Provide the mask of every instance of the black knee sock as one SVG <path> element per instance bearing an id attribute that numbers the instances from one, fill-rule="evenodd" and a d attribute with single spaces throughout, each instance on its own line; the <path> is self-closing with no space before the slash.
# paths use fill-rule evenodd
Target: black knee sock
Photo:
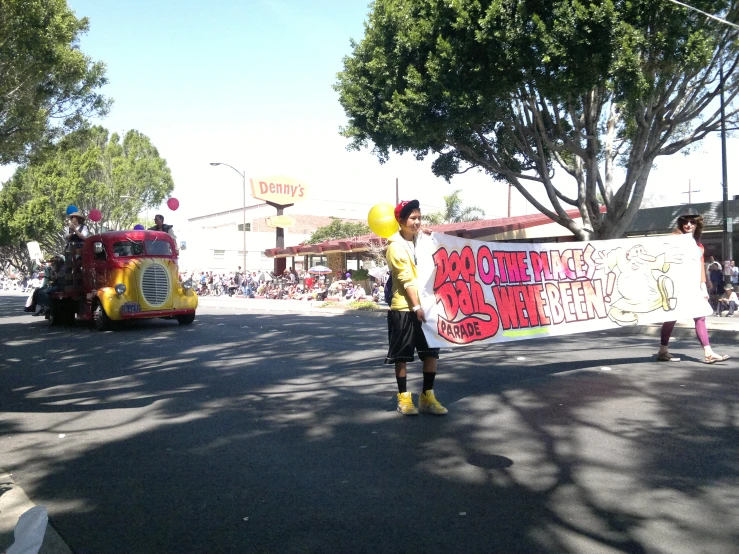
<path id="1" fill-rule="evenodd" d="M 423 372 L 423 386 L 422 391 L 425 392 L 433 389 L 434 381 L 436 373 L 427 372 Z"/>
<path id="2" fill-rule="evenodd" d="M 399 393 L 403 393 L 407 392 L 407 377 L 397 377 L 396 375 L 396 379 Z"/>

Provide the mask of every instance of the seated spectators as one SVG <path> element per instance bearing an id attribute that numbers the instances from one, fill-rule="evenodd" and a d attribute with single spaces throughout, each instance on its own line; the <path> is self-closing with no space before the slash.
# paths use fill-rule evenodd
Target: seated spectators
<path id="1" fill-rule="evenodd" d="M 378 282 L 374 282 L 372 289 L 372 299 L 374 302 L 379 303 L 384 293 L 383 289 L 380 287 Z"/>
<path id="2" fill-rule="evenodd" d="M 737 295 L 735 291 L 728 285 L 725 290 L 724 295 L 718 299 L 718 315 L 721 316 L 723 311 L 728 309 L 727 317 L 733 317 L 738 305 Z"/>
<path id="3" fill-rule="evenodd" d="M 344 294 L 343 284 L 337 281 L 333 282 L 328 290 L 328 297 L 339 299 L 343 298 Z"/>
<path id="4" fill-rule="evenodd" d="M 361 301 L 366 299 L 366 292 L 362 286 L 358 284 L 354 287 L 354 292 L 352 298 L 356 301 Z"/>

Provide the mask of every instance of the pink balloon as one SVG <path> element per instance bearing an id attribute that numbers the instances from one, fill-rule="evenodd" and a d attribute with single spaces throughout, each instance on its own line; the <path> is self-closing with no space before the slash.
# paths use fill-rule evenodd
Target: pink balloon
<path id="1" fill-rule="evenodd" d="M 175 198 L 169 198 L 167 202 L 167 206 L 173 211 L 177 210 L 179 206 L 179 201 Z"/>
<path id="2" fill-rule="evenodd" d="M 89 219 L 94 222 L 99 222 L 102 218 L 102 214 L 100 210 L 96 209 L 91 209 L 88 215 Z"/>

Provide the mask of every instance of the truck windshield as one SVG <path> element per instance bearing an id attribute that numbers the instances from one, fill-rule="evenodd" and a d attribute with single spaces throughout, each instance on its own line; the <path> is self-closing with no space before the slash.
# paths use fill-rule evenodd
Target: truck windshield
<path id="1" fill-rule="evenodd" d="M 149 255 L 157 255 L 172 256 L 172 249 L 170 243 L 165 241 L 149 240 L 145 241 L 146 246 L 146 250 Z"/>
<path id="2" fill-rule="evenodd" d="M 129 239 L 129 240 L 117 242 L 113 243 L 113 253 L 114 257 L 131 257 L 147 255 L 160 256 L 172 256 L 172 250 L 171 245 L 165 241 L 152 240 L 138 241 Z"/>

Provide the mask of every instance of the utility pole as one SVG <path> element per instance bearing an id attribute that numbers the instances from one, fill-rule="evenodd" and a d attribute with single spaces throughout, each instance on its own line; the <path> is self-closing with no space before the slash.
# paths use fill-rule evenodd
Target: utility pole
<path id="1" fill-rule="evenodd" d="M 398 203 L 399 205 L 399 191 L 398 178 L 396 178 L 395 188 L 396 196 L 396 203 L 395 201 L 396 207 Z"/>
<path id="2" fill-rule="evenodd" d="M 683 194 L 688 194 L 688 206 L 692 205 L 692 193 L 695 192 L 700 192 L 700 190 L 693 191 L 692 188 L 692 180 L 689 179 L 689 185 L 688 190 L 687 192 L 683 192 Z"/>
<path id="3" fill-rule="evenodd" d="M 509 219 L 511 216 L 511 210 L 512 190 L 512 186 L 509 182 L 508 195 L 508 208 L 507 215 Z"/>

